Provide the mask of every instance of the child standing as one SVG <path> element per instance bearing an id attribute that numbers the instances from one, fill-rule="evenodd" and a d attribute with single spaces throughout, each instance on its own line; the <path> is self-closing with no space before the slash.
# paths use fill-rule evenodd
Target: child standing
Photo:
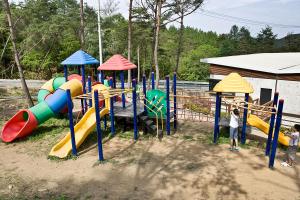
<path id="1" fill-rule="evenodd" d="M 235 108 L 231 113 L 230 124 L 229 123 L 230 129 L 230 149 L 231 151 L 234 150 L 238 151 L 238 135 L 239 119 L 239 110 Z"/>
<path id="2" fill-rule="evenodd" d="M 286 134 L 289 138 L 290 136 L 289 146 L 287 152 L 287 161 L 280 164 L 283 166 L 288 166 L 290 167 L 294 165 L 295 163 L 296 153 L 298 149 L 299 137 L 300 128 L 300 124 L 295 124 L 293 129 L 291 133 Z"/>

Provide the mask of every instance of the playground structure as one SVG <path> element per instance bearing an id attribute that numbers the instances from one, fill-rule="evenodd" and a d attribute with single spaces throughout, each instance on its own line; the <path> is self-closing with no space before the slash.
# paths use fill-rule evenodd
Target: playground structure
<path id="1" fill-rule="evenodd" d="M 282 117 L 283 100 L 278 100 L 278 93 L 275 93 L 273 101 L 263 105 L 259 105 L 249 100 L 249 94 L 253 92 L 252 86 L 237 74 L 231 74 L 215 86 L 213 93 L 194 90 L 177 90 L 176 84 L 177 74 L 173 74 L 172 88 L 170 92 L 170 77 L 166 75 L 164 87 L 165 91 L 155 88 L 155 79 L 154 72 L 151 73 L 151 80 L 148 88 L 145 74 L 140 87 L 133 78 L 131 87 L 125 89 L 124 71 L 136 68 L 136 66 L 121 56 L 115 55 L 97 68 L 93 68 L 92 72 L 100 70 L 98 79 L 93 80 L 93 76 L 87 76 L 86 82 L 85 65 L 97 66 L 99 62 L 94 58 L 80 50 L 73 54 L 61 63 L 64 67 L 64 77 L 58 77 L 45 82 L 38 94 L 38 104 L 27 110 L 22 109 L 3 126 L 1 137 L 4 142 L 11 142 L 18 138 L 28 136 L 39 125 L 60 113 L 68 113 L 70 132 L 50 150 L 49 156 L 64 158 L 71 154 L 77 155 L 77 150 L 91 132 L 96 128 L 97 132 L 98 152 L 100 162 L 104 160 L 102 145 L 102 133 L 101 120 L 106 130 L 108 118 L 110 119 L 110 131 L 112 136 L 116 133 L 115 125 L 119 118 L 133 123 L 133 139 L 137 140 L 139 135 L 138 130 L 141 125 L 145 132 L 154 131 L 157 137 L 162 137 L 164 129 L 167 135 L 171 135 L 171 121 L 176 131 L 178 120 L 201 121 L 215 122 L 214 131 L 214 143 L 216 143 L 219 136 L 221 109 L 225 107 L 226 112 L 230 113 L 231 108 L 235 107 L 243 111 L 243 122 L 241 142 L 243 145 L 246 140 L 246 125 L 254 126 L 268 134 L 266 153 L 270 158 L 269 167 L 273 167 L 276 153 L 277 140 L 284 145 L 288 145 L 289 138 L 279 131 Z M 82 116 L 80 120 L 74 126 L 73 111 L 75 98 L 81 101 L 81 109 L 77 117 Z M 77 68 L 78 74 L 68 75 L 68 68 L 73 67 Z M 246 93 L 244 98 L 228 95 L 228 93 Z M 108 86 L 102 85 L 105 81 L 104 77 L 110 73 L 104 71 L 111 71 L 111 77 L 107 80 Z M 117 71 L 120 75 L 121 87 L 117 88 L 116 79 Z M 215 100 L 211 99 L 215 93 Z M 264 122 L 270 119 L 270 123 Z"/>
<path id="2" fill-rule="evenodd" d="M 245 80 L 236 73 L 231 73 L 216 85 L 214 89 L 213 89 L 216 93 L 215 125 L 214 126 L 214 143 L 218 141 L 219 132 L 222 102 L 227 106 L 237 108 L 243 111 L 243 118 L 241 138 L 241 143 L 245 145 L 246 137 L 246 129 L 247 123 L 251 126 L 255 127 L 259 129 L 263 132 L 268 135 L 268 137 L 265 151 L 265 155 L 269 157 L 269 167 L 272 168 L 274 167 L 274 162 L 276 154 L 276 149 L 279 141 L 282 145 L 288 146 L 289 142 L 289 138 L 280 132 L 281 123 L 284 100 L 280 99 L 278 102 L 279 93 L 275 93 L 272 103 L 267 103 L 267 105 L 258 105 L 254 103 L 249 102 L 249 94 L 253 92 L 252 86 Z M 224 93 L 245 93 L 245 99 L 231 97 L 231 99 L 221 94 Z M 269 124 L 254 114 L 258 114 L 259 113 L 264 113 L 259 115 L 265 116 L 265 120 L 270 118 Z M 230 113 L 230 109 L 227 109 L 228 113 Z"/>

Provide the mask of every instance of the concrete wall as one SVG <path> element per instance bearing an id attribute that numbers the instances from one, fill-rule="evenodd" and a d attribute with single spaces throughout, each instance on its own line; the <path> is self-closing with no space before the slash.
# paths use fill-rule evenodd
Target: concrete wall
<path id="1" fill-rule="evenodd" d="M 284 99 L 285 103 L 284 104 L 284 112 L 287 113 L 293 114 L 300 115 L 300 82 L 294 81 L 292 81 L 278 80 L 277 86 L 277 90 L 279 93 L 279 97 L 280 99 Z M 248 77 L 244 77 L 245 79 L 251 83 L 254 89 L 254 93 L 250 96 L 254 99 L 261 97 L 260 96 L 260 92 L 261 88 L 267 88 L 272 89 L 272 95 L 274 95 L 276 81 L 272 79 L 265 79 Z M 217 75 L 211 74 L 209 78 L 222 80 L 225 76 L 223 75 Z"/>

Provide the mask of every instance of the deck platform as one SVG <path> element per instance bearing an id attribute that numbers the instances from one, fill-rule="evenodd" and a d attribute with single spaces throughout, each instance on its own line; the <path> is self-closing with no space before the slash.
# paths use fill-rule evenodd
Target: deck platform
<path id="1" fill-rule="evenodd" d="M 132 103 L 127 103 L 126 102 L 125 107 L 123 110 L 122 103 L 123 102 L 115 102 L 114 105 L 114 116 L 117 117 L 129 118 L 133 118 L 133 107 Z M 144 108 L 142 104 L 137 104 L 137 116 L 139 116 L 143 114 L 144 110 Z"/>

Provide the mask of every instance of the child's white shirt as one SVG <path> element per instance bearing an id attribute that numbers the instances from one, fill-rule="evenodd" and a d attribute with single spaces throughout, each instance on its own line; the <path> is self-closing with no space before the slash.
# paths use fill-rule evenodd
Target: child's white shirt
<path id="1" fill-rule="evenodd" d="M 231 114 L 230 122 L 229 126 L 233 128 L 238 128 L 239 124 L 238 121 L 239 117 L 232 113 Z"/>

